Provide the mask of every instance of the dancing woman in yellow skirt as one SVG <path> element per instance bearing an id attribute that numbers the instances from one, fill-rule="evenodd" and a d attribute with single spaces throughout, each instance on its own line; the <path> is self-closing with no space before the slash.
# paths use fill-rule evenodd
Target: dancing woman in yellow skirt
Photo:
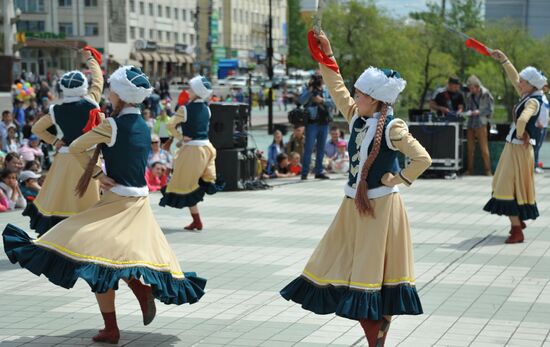
<path id="1" fill-rule="evenodd" d="M 114 107 L 113 118 L 107 118 L 101 124 L 71 143 L 69 150 L 86 170 L 78 186 L 79 193 L 83 193 L 91 176 L 99 181 L 104 191 L 100 201 L 88 210 L 65 219 L 37 240 L 31 239 L 24 231 L 8 223 L 3 233 L 5 252 L 12 263 L 18 263 L 37 275 L 44 274 L 51 282 L 65 288 L 72 288 L 78 278 L 85 280 L 95 294 L 106 326 L 92 339 L 99 342 L 117 343 L 120 337 L 115 311 L 115 291 L 121 278 L 127 283 L 139 301 L 145 326 L 152 322 L 156 312 L 154 298 L 166 304 L 196 303 L 202 296 L 206 281 L 195 274 L 182 272 L 180 265 L 155 219 L 151 209 L 145 177 L 145 172 L 150 145 L 150 132 L 137 107 L 153 90 L 146 75 L 133 66 L 124 66 L 115 71 L 109 80 L 111 92 L 109 98 Z M 100 149 L 105 162 L 106 173 L 96 164 Z M 94 145 L 98 146 L 91 160 L 87 150 Z"/>
<path id="2" fill-rule="evenodd" d="M 189 207 L 193 222 L 183 228 L 187 230 L 202 230 L 203 226 L 197 204 L 203 200 L 205 194 L 211 195 L 223 189 L 223 183 L 216 179 L 216 171 L 215 166 L 216 150 L 208 139 L 210 112 L 207 101 L 212 91 L 212 86 L 206 78 L 201 76 L 196 76 L 190 80 L 189 101 L 186 105 L 181 105 L 177 112 L 171 119 L 168 129 L 172 136 L 182 142 L 182 146 L 178 151 L 174 160 L 172 177 L 165 190 L 162 191 L 163 197 L 160 201 L 160 206 L 167 206 L 179 208 Z M 181 132 L 176 128 L 181 125 Z"/>
<path id="3" fill-rule="evenodd" d="M 523 229 L 526 227 L 525 220 L 538 218 L 539 214 L 535 198 L 534 157 L 534 151 L 533 147 L 536 143 L 536 122 L 542 106 L 542 89 L 547 82 L 546 77 L 539 71 L 533 67 L 527 67 L 518 74 L 515 68 L 503 52 L 496 50 L 490 55 L 501 63 L 509 79 L 520 96 L 520 100 L 514 108 L 514 118 L 492 182 L 492 196 L 483 209 L 493 214 L 508 216 L 511 222 L 510 236 L 506 239 L 505 243 L 520 243 L 524 241 Z"/>
<path id="4" fill-rule="evenodd" d="M 302 308 L 320 314 L 332 314 L 360 321 L 370 346 L 383 346 L 392 315 L 417 315 L 422 313 L 422 307 L 415 287 L 414 264 L 409 222 L 397 185 L 402 183 L 408 186 L 432 163 L 430 157 L 424 148 L 412 137 L 403 121 L 393 117 L 392 105 L 406 84 L 397 71 L 370 67 L 355 82 L 355 99 L 351 97 L 340 74 L 320 63 L 321 73 L 330 93 L 338 108 L 350 124 L 350 140 L 348 144 L 350 165 L 344 198 L 332 223 L 311 257 L 301 275 L 285 287 L 280 293 L 284 298 L 301 304 Z M 398 173 L 391 173 L 398 151 L 412 159 L 411 165 Z M 330 43 L 323 33 L 316 36 L 322 50 L 328 57 L 332 57 Z"/>
<path id="5" fill-rule="evenodd" d="M 88 50 L 83 50 L 83 55 L 92 73 L 91 85 L 89 89 L 86 77 L 79 71 L 71 71 L 64 74 L 59 82 L 64 95 L 63 102 L 58 105 L 51 105 L 48 114 L 41 118 L 33 125 L 32 130 L 41 140 L 56 147 L 58 151 L 44 183 L 36 199 L 24 209 L 23 215 L 30 217 L 30 228 L 35 230 L 40 236 L 62 220 L 87 209 L 99 201 L 99 183 L 90 184 L 85 194 L 79 198 L 74 195 L 74 188 L 83 172 L 79 164 L 69 152 L 68 147 L 75 139 L 82 135 L 90 119 L 90 111 L 99 108 L 100 101 L 104 82 L 100 66 Z M 57 137 L 47 130 L 53 126 L 57 129 Z"/>

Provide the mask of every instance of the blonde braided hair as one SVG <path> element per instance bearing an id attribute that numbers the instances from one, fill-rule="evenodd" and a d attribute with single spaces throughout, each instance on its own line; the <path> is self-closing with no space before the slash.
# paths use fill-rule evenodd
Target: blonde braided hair
<path id="1" fill-rule="evenodd" d="M 367 179 L 369 171 L 379 153 L 383 136 L 384 125 L 387 117 L 388 105 L 389 104 L 383 103 L 381 109 L 374 138 L 374 143 L 371 151 L 368 156 L 368 157 L 361 170 L 360 181 L 357 187 L 355 202 L 356 207 L 361 215 L 368 214 L 374 217 L 374 210 L 368 199 L 368 188 Z"/>

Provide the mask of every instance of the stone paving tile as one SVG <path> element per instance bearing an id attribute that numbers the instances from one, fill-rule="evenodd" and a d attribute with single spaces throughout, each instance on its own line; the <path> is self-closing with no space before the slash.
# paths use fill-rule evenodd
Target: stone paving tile
<path id="1" fill-rule="evenodd" d="M 185 271 L 194 271 L 208 279 L 206 294 L 198 304 L 177 307 L 158 304 L 158 316 L 150 326 L 142 326 L 139 307 L 130 291 L 123 284 L 117 294 L 117 314 L 122 333 L 121 344 L 132 346 L 367 346 L 359 324 L 333 315 L 317 316 L 281 298 L 277 292 L 300 272 L 334 216 L 343 197 L 343 177 L 327 181 L 310 181 L 283 185 L 266 191 L 223 193 L 210 197 L 200 206 L 206 227 L 201 233 L 188 233 L 181 230 L 189 218 L 188 212 L 158 207 L 159 194 L 151 197 L 154 212 Z M 417 285 L 424 308 L 425 315 L 394 317 L 386 346 L 550 346 L 550 188 L 547 175 L 537 177 L 537 197 L 541 218 L 527 224 L 525 244 L 503 245 L 509 227 L 506 219 L 484 213 L 481 209 L 490 194 L 490 177 L 468 177 L 455 180 L 419 180 L 410 188 L 403 188 L 402 192 L 411 222 L 416 262 Z M 72 290 L 61 289 L 10 263 L 2 253 L 0 259 L 0 346 L 96 346 L 90 339 L 102 325 L 95 300 L 86 283 L 78 282 Z M 29 221 L 18 213 L 0 213 L 0 221 L 26 227 Z"/>

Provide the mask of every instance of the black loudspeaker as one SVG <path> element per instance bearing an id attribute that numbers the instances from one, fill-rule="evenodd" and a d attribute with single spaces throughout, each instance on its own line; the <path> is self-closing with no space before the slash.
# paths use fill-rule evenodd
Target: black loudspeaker
<path id="1" fill-rule="evenodd" d="M 216 162 L 216 175 L 226 183 L 224 191 L 231 191 L 242 190 L 246 188 L 246 183 L 254 180 L 255 178 L 256 165 L 255 150 L 253 149 L 234 148 L 232 149 L 223 149 L 217 151 Z"/>
<path id="2" fill-rule="evenodd" d="M 209 131 L 208 135 L 211 142 L 216 149 L 246 148 L 248 144 L 248 125 L 249 105 L 244 103 L 211 103 L 209 106 L 211 111 L 211 115 Z"/>
<path id="3" fill-rule="evenodd" d="M 429 153 L 432 159 L 432 163 L 431 170 L 438 170 L 459 171 L 462 167 L 462 154 L 463 148 L 461 135 L 462 133 L 462 127 L 460 123 L 417 123 L 409 122 L 409 131 Z"/>
<path id="4" fill-rule="evenodd" d="M 14 60 L 12 56 L 0 55 L 0 65 L 2 68 L 0 71 L 0 92 L 7 92 L 11 91 L 11 89 L 13 82 L 13 70 Z"/>

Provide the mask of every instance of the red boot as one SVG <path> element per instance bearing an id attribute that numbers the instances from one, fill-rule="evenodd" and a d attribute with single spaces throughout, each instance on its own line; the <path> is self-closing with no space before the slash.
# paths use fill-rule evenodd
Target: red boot
<path id="1" fill-rule="evenodd" d="M 511 233 L 510 231 L 510 236 L 506 239 L 505 243 L 510 244 L 516 243 L 520 243 L 524 241 L 524 237 L 521 226 L 512 226 Z"/>
<path id="2" fill-rule="evenodd" d="M 383 319 L 375 321 L 373 320 L 360 320 L 360 323 L 364 331 L 369 347 L 384 347 L 387 335 L 391 321 L 391 316 L 387 320 L 385 315 Z"/>
<path id="3" fill-rule="evenodd" d="M 192 213 L 193 222 L 184 228 L 186 230 L 191 230 L 189 231 L 195 230 L 195 229 L 200 231 L 203 227 L 202 222 L 198 213 Z"/>
<path id="4" fill-rule="evenodd" d="M 128 283 L 128 285 L 135 295 L 140 305 L 143 317 L 143 324 L 146 325 L 150 324 L 153 320 L 156 314 L 156 308 L 153 295 L 151 286 L 144 285 L 138 279 L 132 278 Z"/>
<path id="5" fill-rule="evenodd" d="M 117 325 L 116 316 L 116 312 L 110 312 L 106 313 L 102 312 L 102 314 L 105 324 L 105 329 L 99 331 L 97 335 L 93 337 L 93 341 L 98 342 L 103 342 L 111 344 L 117 344 L 120 338 L 120 332 Z"/>

